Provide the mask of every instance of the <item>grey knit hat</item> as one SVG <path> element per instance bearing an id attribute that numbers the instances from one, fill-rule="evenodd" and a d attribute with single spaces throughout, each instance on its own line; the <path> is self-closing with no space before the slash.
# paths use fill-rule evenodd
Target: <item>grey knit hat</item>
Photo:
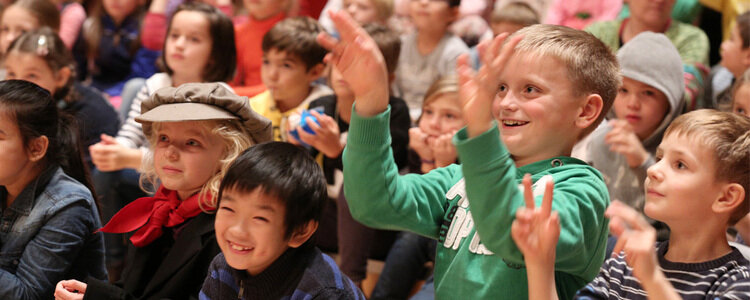
<path id="1" fill-rule="evenodd" d="M 675 109 L 683 98 L 685 86 L 682 60 L 678 51 L 669 39 L 661 33 L 643 32 L 629 41 L 618 51 L 617 56 L 621 69 L 622 76 L 650 85 L 665 94 L 669 101 L 671 108 Z"/>
<path id="2" fill-rule="evenodd" d="M 272 130 L 271 121 L 252 110 L 247 97 L 238 96 L 222 84 L 218 83 L 187 83 L 176 87 L 165 87 L 158 90 L 147 100 L 141 102 L 141 116 L 134 119 L 138 122 L 142 123 L 143 131 L 146 136 L 151 136 L 151 122 L 170 122 L 208 120 L 224 120 L 235 119 L 240 120 L 249 133 L 252 141 L 256 144 L 272 140 Z"/>

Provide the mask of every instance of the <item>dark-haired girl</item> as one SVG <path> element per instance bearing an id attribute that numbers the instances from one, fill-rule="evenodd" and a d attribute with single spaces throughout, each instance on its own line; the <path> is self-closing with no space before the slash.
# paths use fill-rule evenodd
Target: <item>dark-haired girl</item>
<path id="1" fill-rule="evenodd" d="M 103 238 L 101 233 L 95 233 L 101 224 L 89 181 L 87 169 L 83 164 L 77 130 L 74 121 L 58 109 L 55 101 L 46 90 L 28 81 L 11 80 L 0 82 L 0 211 L 0 299 L 51 299 L 57 281 L 66 278 L 105 278 Z"/>

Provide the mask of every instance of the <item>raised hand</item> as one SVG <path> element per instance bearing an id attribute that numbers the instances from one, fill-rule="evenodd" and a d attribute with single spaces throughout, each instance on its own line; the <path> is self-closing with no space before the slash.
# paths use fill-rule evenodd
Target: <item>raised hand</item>
<path id="1" fill-rule="evenodd" d="M 547 181 L 541 207 L 535 207 L 534 197 L 532 191 L 531 176 L 527 173 L 523 179 L 525 207 L 519 208 L 516 213 L 516 218 L 513 223 L 511 229 L 511 234 L 519 250 L 523 253 L 527 264 L 534 264 L 539 265 L 543 264 L 553 266 L 554 264 L 556 245 L 559 237 L 560 229 L 559 218 L 557 212 L 552 212 L 553 191 L 554 185 L 553 180 Z"/>
<path id="2" fill-rule="evenodd" d="M 519 250 L 523 253 L 526 266 L 529 295 L 529 300 L 546 300 L 557 299 L 554 275 L 555 252 L 560 232 L 559 218 L 557 212 L 552 212 L 553 189 L 554 183 L 551 178 L 547 181 L 541 207 L 535 207 L 530 174 L 525 174 L 523 181 L 525 206 L 518 209 L 516 213 L 516 219 L 512 222 L 511 234 Z"/>
<path id="3" fill-rule="evenodd" d="M 605 212 L 605 216 L 610 217 L 610 232 L 618 238 L 612 253 L 613 257 L 624 251 L 626 263 L 633 268 L 633 275 L 643 283 L 655 279 L 661 272 L 659 269 L 655 249 L 656 235 L 656 231 L 639 212 L 623 203 L 619 201 L 613 201 Z"/>
<path id="4" fill-rule="evenodd" d="M 315 132 L 311 134 L 302 129 L 298 129 L 298 133 L 301 141 L 310 145 L 330 158 L 335 158 L 339 156 L 343 150 L 344 146 L 341 140 L 339 127 L 336 121 L 332 118 L 324 114 L 321 114 L 314 110 L 310 110 L 311 114 L 321 123 L 319 125 L 309 118 L 306 119 L 306 124 Z"/>
<path id="5" fill-rule="evenodd" d="M 610 151 L 621 154 L 625 157 L 628 164 L 632 169 L 640 166 L 648 159 L 649 154 L 642 145 L 642 143 L 635 133 L 631 125 L 626 120 L 612 120 L 608 123 L 612 128 L 605 136 L 605 141 L 610 147 Z"/>
<path id="6" fill-rule="evenodd" d="M 326 33 L 319 33 L 317 40 L 322 46 L 331 52 L 325 56 L 325 62 L 332 64 L 342 75 L 355 95 L 355 109 L 358 114 L 366 117 L 378 114 L 386 110 L 388 104 L 389 82 L 384 59 L 375 42 L 345 11 L 329 12 L 330 17 L 340 34 L 341 39 L 337 40 Z"/>
<path id="7" fill-rule="evenodd" d="M 493 40 L 479 45 L 480 59 L 484 65 L 475 73 L 470 66 L 468 54 L 460 55 L 457 61 L 457 71 L 459 79 L 459 97 L 462 103 L 463 115 L 467 123 L 467 130 L 470 138 L 476 136 L 492 128 L 493 117 L 491 111 L 492 103 L 495 99 L 500 82 L 500 77 L 508 60 L 512 57 L 516 46 L 523 37 L 519 35 L 513 37 L 506 42 L 509 34 L 501 34 Z"/>

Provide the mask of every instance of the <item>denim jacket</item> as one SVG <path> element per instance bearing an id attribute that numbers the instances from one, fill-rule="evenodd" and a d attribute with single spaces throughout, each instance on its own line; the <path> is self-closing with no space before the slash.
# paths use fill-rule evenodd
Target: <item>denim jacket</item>
<path id="1" fill-rule="evenodd" d="M 99 215 L 91 193 L 85 186 L 65 174 L 60 167 L 54 166 L 43 171 L 36 179 L 26 186 L 15 200 L 6 210 L 4 205 L 0 206 L 0 299 L 49 299 L 53 297 L 54 288 L 58 281 L 68 279 L 76 279 L 82 281 L 88 276 L 105 279 L 106 275 L 102 233 L 96 232 L 101 226 Z M 7 193 L 4 187 L 0 187 L 0 202 L 6 203 Z"/>

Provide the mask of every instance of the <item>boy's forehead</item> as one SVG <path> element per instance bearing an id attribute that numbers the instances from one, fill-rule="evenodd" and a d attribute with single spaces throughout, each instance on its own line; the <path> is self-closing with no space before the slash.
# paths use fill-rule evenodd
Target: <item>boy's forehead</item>
<path id="1" fill-rule="evenodd" d="M 271 48 L 262 55 L 267 59 L 286 60 L 291 60 L 295 62 L 301 63 L 303 62 L 300 56 L 296 54 L 286 50 L 274 48 Z"/>
<path id="2" fill-rule="evenodd" d="M 282 201 L 275 195 L 267 192 L 264 188 L 259 186 L 249 191 L 236 187 L 225 188 L 222 193 L 222 197 L 221 201 L 241 202 L 256 206 L 268 206 L 272 207 L 283 206 Z"/>

